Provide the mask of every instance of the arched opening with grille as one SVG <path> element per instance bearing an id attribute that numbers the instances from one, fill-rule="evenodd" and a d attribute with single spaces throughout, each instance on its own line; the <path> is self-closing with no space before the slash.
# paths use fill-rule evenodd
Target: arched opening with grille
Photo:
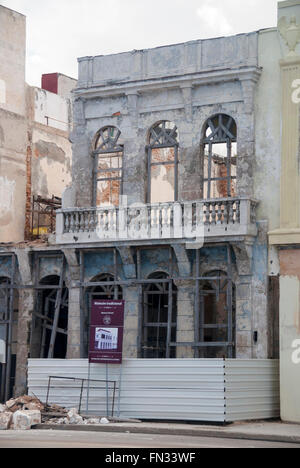
<path id="1" fill-rule="evenodd" d="M 94 160 L 94 186 L 93 201 L 95 206 L 104 206 L 111 205 L 118 206 L 120 201 L 120 197 L 122 194 L 123 168 L 123 156 L 124 146 L 121 140 L 121 131 L 113 126 L 106 126 L 97 133 L 93 152 Z"/>
<path id="2" fill-rule="evenodd" d="M 58 275 L 51 275 L 40 279 L 39 285 L 48 287 L 44 289 L 37 290 L 36 306 L 35 313 L 33 317 L 32 328 L 31 357 L 42 358 L 48 358 L 65 359 L 67 354 L 68 328 L 69 292 L 64 282 L 62 283 Z M 62 288 L 59 287 L 61 282 Z"/>
<path id="3" fill-rule="evenodd" d="M 148 203 L 161 203 L 178 201 L 178 154 L 179 140 L 177 127 L 174 123 L 167 121 L 162 121 L 152 126 L 149 133 L 148 150 L 148 180 L 147 199 Z"/>
<path id="4" fill-rule="evenodd" d="M 154 283 L 143 285 L 143 305 L 142 328 L 141 353 L 141 357 L 151 359 L 176 358 L 176 351 L 175 347 L 170 347 L 170 342 L 176 342 L 177 324 L 177 289 L 174 283 L 166 273 L 160 272 L 150 275 L 148 279 L 153 280 Z"/>
<path id="5" fill-rule="evenodd" d="M 227 274 L 222 271 L 216 270 L 206 274 L 207 279 L 200 282 L 199 324 L 199 328 L 198 332 L 200 341 L 203 345 L 200 350 L 200 357 L 205 358 L 226 358 L 233 357 L 234 348 L 235 316 L 235 287 L 231 280 L 229 280 Z"/>
<path id="6" fill-rule="evenodd" d="M 204 199 L 231 198 L 237 196 L 237 126 L 235 120 L 231 117 L 225 114 L 217 114 L 206 121 L 203 132 L 203 136 L 201 144 L 202 167 L 203 179 L 202 190 Z"/>
<path id="7" fill-rule="evenodd" d="M 91 279 L 90 283 L 97 283 L 97 285 L 90 287 L 86 289 L 84 304 L 85 314 L 84 312 L 85 319 L 84 332 L 84 348 L 85 356 L 88 357 L 89 340 L 90 318 L 90 313 L 93 300 L 123 300 L 123 290 L 121 286 L 113 284 L 111 284 L 115 282 L 115 276 L 109 273 L 105 273 L 97 276 Z"/>
<path id="8" fill-rule="evenodd" d="M 0 356 L 0 402 L 4 402 L 12 396 L 14 387 L 16 368 L 16 353 L 17 355 L 16 342 L 13 338 L 16 336 L 17 313 L 18 307 L 18 291 L 11 289 L 11 278 L 4 276 L 0 278 Z"/>

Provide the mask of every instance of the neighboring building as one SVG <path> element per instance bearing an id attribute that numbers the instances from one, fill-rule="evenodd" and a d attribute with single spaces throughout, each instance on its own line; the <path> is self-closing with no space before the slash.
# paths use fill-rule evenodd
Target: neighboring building
<path id="1" fill-rule="evenodd" d="M 275 359 L 279 357 L 279 294 L 281 298 L 282 419 L 299 422 L 299 364 L 292 360 L 299 338 L 299 280 L 297 254 L 299 223 L 298 156 L 299 134 L 299 96 L 296 92 L 297 105 L 290 99 L 292 91 L 298 91 L 298 56 L 287 57 L 286 38 L 292 48 L 300 36 L 292 16 L 300 25 L 300 1 L 279 2 L 279 27 L 230 37 L 196 41 L 170 46 L 106 56 L 79 58 L 79 81 L 73 93 L 74 127 L 70 135 L 73 143 L 72 183 L 63 194 L 62 209 L 57 212 L 56 242 L 42 248 L 14 249 L 10 258 L 4 255 L 0 271 L 6 282 L 4 299 L 11 319 L 19 290 L 16 392 L 21 392 L 26 386 L 27 357 L 87 358 L 88 353 L 89 323 L 91 299 L 125 299 L 124 358 L 208 358 Z M 56 90 L 60 82 L 58 75 L 45 77 L 47 89 Z M 23 287 L 12 288 L 14 280 Z"/>
<path id="2" fill-rule="evenodd" d="M 71 182 L 71 146 L 68 138 L 72 123 L 70 90 L 76 86 L 76 80 L 57 74 L 52 75 L 53 91 L 47 87 L 49 75 L 43 76 L 44 89 L 28 86 L 25 81 L 26 35 L 26 18 L 20 14 L 1 6 L 0 11 L 1 38 L 0 51 L 1 60 L 0 77 L 0 217 L 0 242 L 22 242 L 24 238 L 29 239 L 37 234 L 37 216 L 32 217 L 33 199 L 47 200 L 61 198 L 63 190 Z M 41 217 L 41 223 L 46 222 L 46 226 L 41 226 L 41 232 L 47 232 L 47 224 L 49 220 Z M 48 207 L 42 202 L 44 210 Z M 35 209 L 39 206 L 36 202 Z"/>
<path id="3" fill-rule="evenodd" d="M 0 355 L 0 397 L 4 395 L 7 379 L 3 377 L 8 373 L 5 367 L 12 367 L 12 378 L 15 372 L 15 360 L 19 338 L 17 334 L 18 312 L 22 310 L 23 304 L 26 300 L 26 291 L 15 288 L 14 293 L 10 293 L 6 283 L 12 281 L 12 274 L 9 266 L 16 254 L 17 249 L 22 249 L 22 254 L 33 249 L 48 249 L 48 236 L 55 231 L 55 210 L 61 206 L 61 199 L 64 189 L 71 181 L 71 144 L 69 140 L 69 133 L 72 128 L 72 105 L 70 92 L 76 85 L 76 80 L 60 74 L 46 75 L 42 77 L 43 89 L 28 86 L 25 81 L 26 37 L 26 17 L 0 5 L 0 28 L 1 32 L 0 51 L 1 64 L 0 69 L 0 283 Z M 10 393 L 13 380 L 7 383 L 6 394 Z M 18 276 L 15 278 L 19 287 L 23 280 Z M 11 362 L 6 366 L 1 364 L 7 358 Z M 49 80 L 54 89 L 49 88 Z M 28 331 L 25 327 L 24 331 L 25 337 Z M 24 354 L 25 366 L 27 353 Z M 18 275 L 21 271 L 18 265 Z"/>
<path id="4" fill-rule="evenodd" d="M 274 274 L 280 274 L 280 332 L 281 410 L 282 420 L 300 423 L 300 275 L 300 196 L 299 143 L 300 139 L 299 124 L 300 76 L 300 1 L 294 1 L 279 2 L 279 9 L 278 22 L 281 35 L 280 44 L 284 52 L 276 62 L 277 74 L 280 74 L 281 88 L 277 98 L 280 103 L 281 131 L 281 137 L 277 137 L 281 146 L 281 160 L 280 199 L 278 203 L 280 207 L 280 218 L 269 234 L 270 247 L 275 256 L 271 256 L 271 268 Z"/>

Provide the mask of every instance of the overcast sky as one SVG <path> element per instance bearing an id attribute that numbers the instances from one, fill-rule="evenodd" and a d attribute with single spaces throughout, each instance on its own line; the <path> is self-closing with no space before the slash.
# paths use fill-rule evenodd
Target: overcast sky
<path id="1" fill-rule="evenodd" d="M 277 19 L 277 0 L 78 0 L 0 0 L 0 4 L 27 15 L 27 82 L 31 85 L 40 86 L 40 78 L 42 73 L 60 72 L 77 78 L 77 57 L 99 55 L 146 48 L 198 39 L 242 33 L 275 26 Z"/>

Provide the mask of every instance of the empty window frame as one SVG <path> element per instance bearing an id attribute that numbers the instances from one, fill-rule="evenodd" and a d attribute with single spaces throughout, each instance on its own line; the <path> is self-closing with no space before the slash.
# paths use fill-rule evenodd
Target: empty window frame
<path id="1" fill-rule="evenodd" d="M 93 153 L 94 157 L 94 188 L 93 201 L 95 206 L 102 206 L 111 205 L 118 206 L 120 201 L 120 195 L 122 195 L 123 167 L 123 153 L 124 147 L 120 140 L 121 134 L 120 130 L 112 126 L 107 126 L 99 131 L 95 145 L 95 149 Z"/>
<path id="2" fill-rule="evenodd" d="M 148 190 L 147 199 L 148 203 L 158 203 L 173 202 L 178 200 L 178 149 L 179 145 L 178 140 L 178 129 L 174 123 L 166 121 L 162 121 L 153 126 L 150 131 L 148 150 Z"/>
<path id="3" fill-rule="evenodd" d="M 143 286 L 143 309 L 141 355 L 142 358 L 155 359 L 176 358 L 176 349 L 170 346 L 170 342 L 176 342 L 177 324 L 177 289 L 172 280 L 165 282 L 159 282 L 159 280 L 169 280 L 168 274 L 163 273 L 157 273 L 148 277 L 154 282 Z"/>
<path id="4" fill-rule="evenodd" d="M 219 114 L 207 120 L 204 130 L 204 137 L 202 141 L 203 181 L 203 199 L 234 198 L 237 192 L 236 182 L 237 178 L 237 151 L 236 147 L 237 137 L 237 128 L 235 120 L 230 116 L 223 114 Z"/>

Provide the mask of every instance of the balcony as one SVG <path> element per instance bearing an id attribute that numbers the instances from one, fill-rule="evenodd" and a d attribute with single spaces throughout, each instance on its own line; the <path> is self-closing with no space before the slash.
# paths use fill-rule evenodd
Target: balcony
<path id="1" fill-rule="evenodd" d="M 101 244 L 105 246 L 112 243 L 136 245 L 143 244 L 157 244 L 167 242 L 185 242 L 192 245 L 196 242 L 221 241 L 242 238 L 246 236 L 256 237 L 257 233 L 256 214 L 257 201 L 249 198 L 231 198 L 229 199 L 217 199 L 204 201 L 165 203 L 155 204 L 112 207 L 63 209 L 57 211 L 56 228 L 56 243 L 62 245 Z"/>

